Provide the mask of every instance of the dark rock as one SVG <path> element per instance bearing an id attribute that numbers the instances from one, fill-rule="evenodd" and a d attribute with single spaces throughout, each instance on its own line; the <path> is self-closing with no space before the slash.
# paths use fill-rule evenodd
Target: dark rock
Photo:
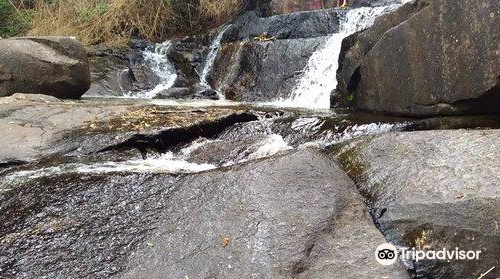
<path id="1" fill-rule="evenodd" d="M 192 87 L 173 87 L 165 90 L 157 94 L 153 99 L 206 99 L 217 100 L 219 99 L 217 91 L 198 84 Z"/>
<path id="2" fill-rule="evenodd" d="M 339 31 L 339 18 L 337 12 L 333 10 L 320 10 L 318 11 L 303 12 L 284 15 L 279 15 L 266 18 L 260 18 L 257 12 L 249 12 L 237 19 L 227 31 L 224 36 L 222 41 L 227 42 L 244 41 L 264 34 L 270 38 L 283 39 L 312 38 L 326 36 Z"/>
<path id="3" fill-rule="evenodd" d="M 59 173 L 53 175 L 21 181 L 22 177 L 9 185 L 11 189 L 0 189 L 0 220 L 2 224 L 0 231 L 0 277 L 16 279 L 41 278 L 112 278 L 126 267 L 126 259 L 139 246 L 144 245 L 146 237 L 156 228 L 155 224 L 168 201 L 166 197 L 178 179 L 167 175 L 156 176 L 143 174 L 121 174 L 107 175 L 68 173 Z"/>
<path id="4" fill-rule="evenodd" d="M 336 164 L 317 151 L 304 150 L 274 158 L 189 177 L 170 193 L 167 207 L 157 229 L 147 241 L 151 245 L 143 245 L 130 261 L 130 269 L 122 278 L 164 278 L 165 274 L 172 278 L 348 278 L 408 278 L 407 273 L 399 265 L 387 269 L 375 262 L 374 253 L 376 246 L 385 241 L 374 226 L 361 198 L 353 189 L 354 185 Z"/>
<path id="5" fill-rule="evenodd" d="M 91 82 L 90 78 L 89 65 L 85 48 L 78 41 L 73 38 L 67 37 L 22 37 L 20 38 L 4 39 L 0 41 L 0 96 L 7 96 L 16 93 L 32 93 L 49 95 L 64 99 L 76 99 L 81 97 L 89 87 Z"/>
<path id="6" fill-rule="evenodd" d="M 225 95 L 228 99 L 240 101 L 271 101 L 281 97 L 287 97 L 295 86 L 312 53 L 324 44 L 326 37 L 302 39 L 279 40 L 264 42 L 254 41 L 239 43 L 227 43 L 222 45 L 221 50 L 216 60 L 211 78 L 213 87 Z"/>
<path id="7" fill-rule="evenodd" d="M 194 87 L 200 80 L 199 72 L 200 74 L 209 50 L 209 46 L 215 35 L 215 31 L 199 35 L 189 36 L 179 40 L 172 41 L 172 45 L 171 50 L 168 54 L 170 60 L 174 64 L 177 71 L 178 78 L 175 82 L 174 87 Z"/>
<path id="8" fill-rule="evenodd" d="M 198 89 L 195 96 L 197 100 L 198 99 L 203 99 L 218 100 L 219 98 L 218 92 L 215 90 L 210 88 L 202 87 L 201 88 L 197 87 Z"/>
<path id="9" fill-rule="evenodd" d="M 89 57 L 92 81 L 90 89 L 86 92 L 85 96 L 122 96 L 134 92 L 151 89 L 159 83 L 160 79 L 144 61 L 143 49 L 139 48 L 124 50 L 109 48 L 105 46 L 99 45 L 89 48 Z M 154 47 L 138 40 L 133 46 L 142 47 Z"/>
<path id="10" fill-rule="evenodd" d="M 164 278 L 166 273 L 171 279 L 196 278 L 333 278 L 366 278 L 370 277 L 402 279 L 408 277 L 405 271 L 397 265 L 385 269 L 374 260 L 374 248 L 385 240 L 373 223 L 362 200 L 348 176 L 333 162 L 316 150 L 302 150 L 277 157 L 214 171 L 186 176 L 173 176 L 166 174 L 98 174 L 73 172 L 65 173 L 51 173 L 46 170 L 39 170 L 36 177 L 20 176 L 13 180 L 2 177 L 0 184 L 0 277 L 16 279 L 27 278 Z"/>
<path id="11" fill-rule="evenodd" d="M 157 94 L 154 98 L 155 99 L 185 99 L 189 97 L 192 93 L 192 89 L 185 87 L 174 87 L 167 89 Z"/>
<path id="12" fill-rule="evenodd" d="M 345 38 L 342 43 L 341 51 L 339 57 L 339 67 L 337 71 L 338 88 L 344 96 L 348 96 L 355 89 L 359 82 L 360 78 L 359 69 L 364 57 L 383 36 L 388 30 L 400 24 L 417 13 L 428 5 L 428 1 L 420 0 L 403 6 L 396 11 L 379 17 L 374 25 L 366 30 L 355 33 Z M 354 99 L 346 101 L 353 102 Z"/>
<path id="13" fill-rule="evenodd" d="M 412 263 L 415 278 L 445 278 L 449 279 L 478 278 L 492 267 L 499 266 L 500 238 L 499 221 L 500 217 L 499 164 L 500 130 L 459 130 L 455 131 L 436 131 L 401 133 L 396 133 L 356 140 L 342 148 L 340 152 L 341 161 L 364 195 L 372 206 L 376 222 L 386 237 L 400 246 L 428 250 L 440 250 L 444 248 L 454 251 L 457 246 L 460 250 L 482 251 L 479 260 L 453 260 L 449 261 L 427 260 Z M 496 278 L 500 277 L 500 270 L 494 269 L 486 278 Z"/>
<path id="14" fill-rule="evenodd" d="M 500 25 L 500 2 L 491 0 L 480 4 L 473 0 L 461 1 L 441 0 L 437 1 L 417 0 L 378 20 L 373 27 L 357 35 L 354 43 L 346 43 L 339 73 L 339 88 L 343 90 L 344 96 L 351 96 L 357 108 L 382 113 L 417 116 L 472 113 L 492 113 L 499 112 L 500 96 L 499 92 L 500 60 L 500 30 L 495 27 Z M 471 20 L 462 21 L 463 17 Z"/>
<path id="15" fill-rule="evenodd" d="M 91 86 L 84 96 L 121 96 L 133 90 L 133 82 L 134 84 L 133 76 L 130 70 L 130 65 L 127 60 L 123 60 L 114 56 L 97 56 L 93 57 L 89 57 L 91 68 L 91 74 L 92 82 Z"/>

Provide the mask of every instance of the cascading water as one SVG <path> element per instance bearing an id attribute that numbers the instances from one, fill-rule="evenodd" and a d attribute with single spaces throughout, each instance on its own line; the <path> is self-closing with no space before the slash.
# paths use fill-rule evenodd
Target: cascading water
<path id="1" fill-rule="evenodd" d="M 211 72 L 216 58 L 221 45 L 222 38 L 226 32 L 232 25 L 228 25 L 223 27 L 215 38 L 212 42 L 209 48 L 209 52 L 205 61 L 200 77 L 200 83 L 207 88 L 211 88 L 207 80 L 208 76 Z M 219 99 L 224 100 L 226 96 L 217 92 Z"/>
<path id="2" fill-rule="evenodd" d="M 176 71 L 174 66 L 169 60 L 167 55 L 172 45 L 171 41 L 167 41 L 148 48 L 143 52 L 144 62 L 145 66 L 152 70 L 156 74 L 160 80 L 159 84 L 150 90 L 138 93 L 130 94 L 129 97 L 152 98 L 164 90 L 168 89 L 172 87 L 177 77 Z"/>
<path id="3" fill-rule="evenodd" d="M 330 95 L 337 85 L 336 74 L 338 66 L 338 59 L 341 50 L 342 40 L 346 37 L 356 32 L 370 27 L 378 16 L 398 8 L 410 0 L 401 0 L 391 5 L 379 7 L 364 7 L 356 9 L 348 10 L 340 22 L 340 29 L 339 33 L 332 34 L 327 40 L 323 47 L 315 52 L 310 58 L 302 76 L 293 90 L 289 98 L 277 100 L 272 104 L 277 106 L 298 107 L 302 107 L 316 109 L 330 109 Z"/>
<path id="4" fill-rule="evenodd" d="M 23 177 L 27 179 L 63 172 L 94 173 L 121 172 L 160 172 L 176 174 L 181 173 L 194 173 L 270 156 L 282 151 L 313 146 L 321 148 L 359 136 L 402 130 L 407 123 L 365 123 L 334 126 L 327 126 L 324 118 L 315 116 L 299 117 L 290 123 L 288 117 L 267 119 L 267 114 L 256 121 L 234 126 L 214 138 L 201 138 L 190 143 L 178 150 L 150 156 L 145 161 L 134 157 L 128 160 L 116 161 L 72 163 L 34 170 L 21 171 L 5 176 L 5 183 L 10 183 Z M 348 10 L 340 21 L 340 31 L 328 37 L 324 45 L 311 56 L 301 78 L 288 99 L 275 102 L 276 106 L 302 107 L 318 109 L 329 109 L 330 92 L 337 86 L 336 73 L 342 40 L 349 35 L 372 25 L 376 17 L 400 6 L 401 2 L 389 6 Z M 172 46 L 172 42 L 168 41 L 144 50 L 144 65 L 151 69 L 160 79 L 160 83 L 153 89 L 130 97 L 152 98 L 162 91 L 172 87 L 177 77 L 175 67 L 169 60 L 167 54 Z M 221 45 L 222 38 L 231 25 L 222 28 L 212 42 L 200 76 L 201 84 L 210 89 L 207 79 L 212 70 Z M 200 102 L 182 104 L 182 105 L 206 107 L 211 104 Z"/>

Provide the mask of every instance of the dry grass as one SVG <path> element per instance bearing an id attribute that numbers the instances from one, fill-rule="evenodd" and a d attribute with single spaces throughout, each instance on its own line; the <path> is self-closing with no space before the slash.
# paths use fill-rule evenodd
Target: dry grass
<path id="1" fill-rule="evenodd" d="M 58 35 L 75 36 L 85 44 L 106 43 L 112 45 L 123 45 L 133 36 L 155 41 L 159 41 L 168 38 L 192 33 L 215 26 L 233 18 L 243 9 L 247 0 L 51 0 L 18 0 L 14 4 L 18 10 L 28 10 L 32 13 L 31 27 L 26 34 L 33 35 Z"/>

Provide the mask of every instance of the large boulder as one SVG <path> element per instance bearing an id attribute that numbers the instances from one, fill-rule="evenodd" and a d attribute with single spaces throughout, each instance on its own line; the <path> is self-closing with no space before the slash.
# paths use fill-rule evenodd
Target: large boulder
<path id="1" fill-rule="evenodd" d="M 261 41 L 236 42 L 223 44 L 214 65 L 214 70 L 210 78 L 213 87 L 230 99 L 239 101 L 258 102 L 271 101 L 289 96 L 307 65 L 309 58 L 316 50 L 324 45 L 326 37 L 316 38 Z"/>
<path id="2" fill-rule="evenodd" d="M 413 16 L 428 5 L 431 0 L 426 1 L 420 0 L 403 6 L 394 12 L 385 14 L 376 19 L 374 24 L 369 28 L 363 31 L 357 32 L 345 38 L 342 42 L 341 51 L 339 57 L 339 66 L 337 72 L 338 88 L 342 94 L 346 95 L 355 89 L 359 81 L 359 69 L 364 57 L 384 35 L 390 29 L 400 24 Z"/>
<path id="3" fill-rule="evenodd" d="M 160 83 L 161 79 L 154 70 L 154 65 L 150 64 L 154 61 L 149 61 L 147 55 L 154 52 L 155 46 L 142 41 L 136 41 L 131 44 L 129 49 L 118 49 L 110 48 L 104 45 L 99 45 L 91 46 L 87 48 L 90 66 L 91 78 L 92 83 L 89 89 L 85 94 L 85 97 L 108 96 L 121 96 L 133 94 L 146 90 L 150 90 Z"/>
<path id="4" fill-rule="evenodd" d="M 131 269 L 122 278 L 164 278 L 167 273 L 170 278 L 366 278 L 408 278 L 406 271 L 398 265 L 387 268 L 377 264 L 374 255 L 376 246 L 385 241 L 374 225 L 362 199 L 357 193 L 351 180 L 336 164 L 317 151 L 303 150 L 274 158 L 190 177 L 185 180 L 171 193 L 158 229 L 132 258 L 130 264 Z"/>
<path id="5" fill-rule="evenodd" d="M 387 238 L 402 247 L 414 248 L 425 251 L 446 249 L 450 250 L 481 251 L 479 260 L 425 260 L 409 262 L 416 278 L 445 278 L 449 279 L 478 278 L 492 267 L 498 267 L 500 263 L 500 176 L 500 152 L 500 130 L 456 130 L 454 131 L 432 131 L 388 134 L 356 140 L 346 145 L 338 151 L 343 164 L 371 205 L 377 224 Z M 484 278 L 499 278 L 500 270 L 497 268 Z"/>
<path id="6" fill-rule="evenodd" d="M 496 28 L 500 25 L 500 2 L 492 0 L 480 2 L 469 0 L 460 1 L 444 0 L 433 1 L 425 0 L 417 0 L 377 21 L 372 28 L 357 35 L 345 48 L 340 62 L 339 85 L 345 97 L 350 100 L 359 109 L 383 113 L 418 116 L 469 113 L 492 113 L 500 111 L 499 77 L 500 73 L 500 29 Z"/>
<path id="7" fill-rule="evenodd" d="M 68 37 L 24 37 L 0 40 L 0 96 L 7 96 L 17 93 L 33 93 L 50 95 L 62 99 L 77 99 L 83 95 L 90 85 L 90 78 L 89 65 L 86 52 L 84 48 L 76 39 Z"/>
<path id="8" fill-rule="evenodd" d="M 195 278 L 348 278 L 382 278 L 405 279 L 410 277 L 401 265 L 385 267 L 377 263 L 374 256 L 375 246 L 386 241 L 373 223 L 361 197 L 356 191 L 353 183 L 337 164 L 317 150 L 302 150 L 263 160 L 203 173 L 180 176 L 156 173 L 138 174 L 115 173 L 109 174 L 75 170 L 64 172 L 45 169 L 18 173 L 0 180 L 0 277 L 17 279 L 26 278 L 149 278 L 170 278 L 174 279 Z"/>
<path id="9" fill-rule="evenodd" d="M 264 34 L 269 37 L 279 39 L 312 38 L 326 36 L 339 31 L 339 16 L 337 12 L 333 10 L 320 10 L 314 11 L 302 12 L 276 16 L 261 18 L 257 12 L 248 12 L 236 20 L 226 31 L 222 40 L 224 42 L 244 41 Z"/>

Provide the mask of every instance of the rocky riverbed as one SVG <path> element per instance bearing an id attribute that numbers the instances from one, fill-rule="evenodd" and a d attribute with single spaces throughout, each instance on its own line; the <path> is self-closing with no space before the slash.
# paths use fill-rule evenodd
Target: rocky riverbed
<path id="1" fill-rule="evenodd" d="M 63 37 L 0 39 L 0 72 L 0 103 L 0 273 L 0 279 L 147 278 L 284 278 L 351 278 L 494 279 L 500 276 L 499 152 L 500 117 L 497 113 L 498 39 L 495 34 L 499 4 L 491 0 L 475 6 L 471 1 L 357 1 L 360 8 L 311 11 L 265 17 L 258 11 L 251 11 L 210 32 L 156 44 L 134 39 L 127 51 L 101 46 L 82 47 L 75 39 Z M 482 251 L 477 260 L 402 259 L 387 267 L 378 263 L 375 254 L 378 245 L 388 242 L 398 249 L 436 250 L 453 249 Z M 466 25 L 460 16 L 468 9 L 475 16 Z M 468 46 L 486 50 L 477 56 Z M 429 28 L 430 21 L 440 23 L 440 27 Z M 426 31 L 430 36 L 418 39 Z M 25 44 L 35 48 L 27 52 Z"/>

